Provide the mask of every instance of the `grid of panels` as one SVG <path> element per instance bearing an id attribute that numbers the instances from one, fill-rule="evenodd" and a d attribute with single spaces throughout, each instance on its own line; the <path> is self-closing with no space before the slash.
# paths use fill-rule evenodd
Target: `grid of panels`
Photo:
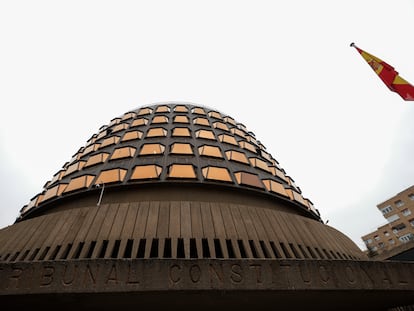
<path id="1" fill-rule="evenodd" d="M 23 215 L 33 208 L 38 208 L 50 201 L 55 200 L 69 192 L 93 190 L 103 172 L 118 170 L 122 171 L 122 178 L 114 178 L 110 184 L 115 185 L 166 181 L 171 182 L 189 181 L 203 183 L 215 183 L 238 188 L 249 188 L 292 201 L 298 207 L 309 211 L 315 218 L 319 217 L 311 202 L 303 197 L 300 190 L 265 148 L 244 125 L 217 111 L 186 104 L 173 103 L 144 107 L 126 113 L 120 117 L 112 119 L 108 125 L 102 126 L 72 158 L 46 185 L 44 191 L 35 197 L 21 211 Z M 81 181 L 86 181 L 80 186 L 74 187 Z"/>

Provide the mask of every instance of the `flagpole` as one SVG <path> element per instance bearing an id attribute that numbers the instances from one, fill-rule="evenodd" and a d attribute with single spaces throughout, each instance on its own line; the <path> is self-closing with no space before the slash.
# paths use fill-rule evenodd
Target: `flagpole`
<path id="1" fill-rule="evenodd" d="M 100 193 L 99 199 L 97 203 L 98 208 L 99 207 L 101 203 L 104 191 L 105 186 L 104 182 Z"/>

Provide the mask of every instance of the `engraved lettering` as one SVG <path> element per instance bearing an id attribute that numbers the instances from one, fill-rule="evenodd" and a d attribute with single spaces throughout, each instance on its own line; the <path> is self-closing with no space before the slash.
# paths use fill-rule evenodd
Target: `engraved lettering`
<path id="1" fill-rule="evenodd" d="M 201 275 L 201 270 L 199 266 L 197 265 L 192 265 L 190 268 L 189 272 L 190 274 L 190 278 L 193 283 L 195 283 L 199 282 Z"/>
<path id="2" fill-rule="evenodd" d="M 389 286 L 393 285 L 392 279 L 391 279 L 390 275 L 389 275 L 387 270 L 386 267 L 384 267 L 383 274 L 382 282 L 385 284 L 389 284 L 387 285 Z"/>
<path id="3" fill-rule="evenodd" d="M 232 282 L 237 283 L 241 283 L 243 280 L 242 269 L 240 265 L 238 264 L 233 264 L 231 267 L 231 273 L 230 278 Z"/>
<path id="4" fill-rule="evenodd" d="M 116 265 L 114 264 L 112 264 L 110 271 L 108 275 L 105 283 L 108 284 L 110 282 L 117 284 L 118 283 L 117 270 Z"/>
<path id="5" fill-rule="evenodd" d="M 356 278 L 354 270 L 350 266 L 346 266 L 345 269 L 345 273 L 346 279 L 349 284 L 355 284 L 356 282 Z"/>
<path id="6" fill-rule="evenodd" d="M 96 277 L 98 274 L 99 266 L 97 266 L 95 276 L 94 275 L 89 264 L 88 265 L 87 263 L 86 268 L 83 281 L 83 282 L 86 287 L 87 282 L 90 283 L 92 283 L 95 287 L 96 283 Z"/>
<path id="7" fill-rule="evenodd" d="M 311 284 L 312 280 L 311 277 L 311 273 L 307 263 L 305 261 L 303 264 L 299 264 L 299 268 L 301 277 L 303 282 L 306 284 Z"/>
<path id="8" fill-rule="evenodd" d="M 398 280 L 398 284 L 401 285 L 405 286 L 408 285 L 409 281 L 408 283 L 407 275 L 406 273 L 402 273 L 401 268 L 398 267 L 396 270 L 397 270 Z"/>
<path id="9" fill-rule="evenodd" d="M 223 270 L 221 266 L 221 264 L 219 269 L 217 269 L 217 265 L 210 264 L 209 266 L 210 276 L 210 282 L 213 283 L 213 277 L 215 274 L 215 279 L 217 279 L 221 284 L 223 281 Z"/>
<path id="10" fill-rule="evenodd" d="M 263 283 L 262 276 L 262 266 L 258 264 L 252 264 L 248 266 L 250 267 L 249 268 L 255 271 L 256 277 L 256 284 L 261 284 Z"/>
<path id="11" fill-rule="evenodd" d="M 17 289 L 19 288 L 19 280 L 22 274 L 23 270 L 23 269 L 14 267 L 12 271 L 13 273 L 9 278 L 10 282 L 8 287 L 6 288 L 11 288 L 13 287 Z M 15 284 L 12 284 L 13 283 Z"/>
<path id="12" fill-rule="evenodd" d="M 273 284 L 277 283 L 280 286 L 285 286 L 286 283 L 289 287 L 290 285 L 289 272 L 290 274 L 291 265 L 288 263 L 284 263 L 282 262 L 279 264 L 272 265 L 272 282 Z"/>
<path id="13" fill-rule="evenodd" d="M 169 270 L 169 278 L 171 282 L 175 284 L 179 282 L 180 282 L 181 278 L 180 276 L 182 268 L 179 265 L 175 264 L 171 266 Z"/>
<path id="14" fill-rule="evenodd" d="M 55 269 L 53 266 L 44 266 L 43 269 L 40 280 L 40 286 L 43 287 L 49 287 L 53 280 L 53 276 Z"/>
<path id="15" fill-rule="evenodd" d="M 365 265 L 360 265 L 361 271 L 363 271 L 366 277 L 371 281 L 372 285 L 375 285 L 375 279 L 374 279 L 370 276 L 366 270 L 367 269 Z"/>
<path id="16" fill-rule="evenodd" d="M 320 265 L 319 268 L 319 273 L 321 280 L 325 283 L 327 283 L 330 279 L 330 277 L 326 267 L 324 265 Z"/>
<path id="17" fill-rule="evenodd" d="M 138 276 L 137 269 L 129 263 L 128 275 L 127 280 L 127 284 L 139 284 L 140 282 L 138 278 Z"/>
<path id="18" fill-rule="evenodd" d="M 72 285 L 75 278 L 76 273 L 77 269 L 77 266 L 75 265 L 65 265 L 65 266 L 62 277 L 62 285 L 66 286 L 70 286 Z M 67 273 L 68 269 L 70 272 L 69 271 L 69 276 L 68 278 Z M 72 268 L 73 269 L 68 268 L 68 266 L 71 266 Z"/>

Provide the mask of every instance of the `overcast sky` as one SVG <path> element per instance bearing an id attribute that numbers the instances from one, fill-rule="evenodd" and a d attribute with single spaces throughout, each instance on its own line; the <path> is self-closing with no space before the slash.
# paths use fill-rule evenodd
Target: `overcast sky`
<path id="1" fill-rule="evenodd" d="M 324 220 L 350 237 L 363 249 L 361 237 L 386 222 L 375 206 L 414 183 L 414 102 L 405 102 L 395 93 L 388 90 L 357 52 L 348 46 L 353 41 L 361 48 L 394 66 L 406 80 L 414 84 L 414 1 L 355 0 L 339 1 L 211 1 L 21 1 L 0 1 L 0 94 L 1 112 L 0 135 L 0 228 L 12 224 L 22 206 L 42 190 L 43 186 L 99 128 L 115 117 L 138 107 L 164 101 L 185 101 L 212 107 L 235 118 L 253 132 L 319 210 Z"/>

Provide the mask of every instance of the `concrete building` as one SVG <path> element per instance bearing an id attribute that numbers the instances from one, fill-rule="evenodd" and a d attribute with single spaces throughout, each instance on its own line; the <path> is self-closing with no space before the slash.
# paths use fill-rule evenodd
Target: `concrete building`
<path id="1" fill-rule="evenodd" d="M 39 307 L 43 310 L 111 310 L 115 309 L 192 310 L 274 309 L 285 310 L 388 310 L 414 304 L 414 263 L 369 261 L 366 256 L 347 236 L 323 222 L 318 211 L 263 144 L 245 126 L 228 115 L 210 108 L 186 103 L 171 102 L 138 108 L 113 119 L 99 129 L 45 185 L 43 190 L 21 209 L 20 215 L 14 224 L 0 230 L 0 306 L 6 310 Z"/>
<path id="2" fill-rule="evenodd" d="M 377 207 L 387 221 L 387 223 L 381 226 L 375 231 L 363 236 L 362 238 L 371 256 L 381 255 L 381 258 L 385 256 L 391 257 L 396 255 L 396 250 L 405 250 L 414 240 L 414 186 L 411 186 L 385 201 L 377 205 Z"/>

